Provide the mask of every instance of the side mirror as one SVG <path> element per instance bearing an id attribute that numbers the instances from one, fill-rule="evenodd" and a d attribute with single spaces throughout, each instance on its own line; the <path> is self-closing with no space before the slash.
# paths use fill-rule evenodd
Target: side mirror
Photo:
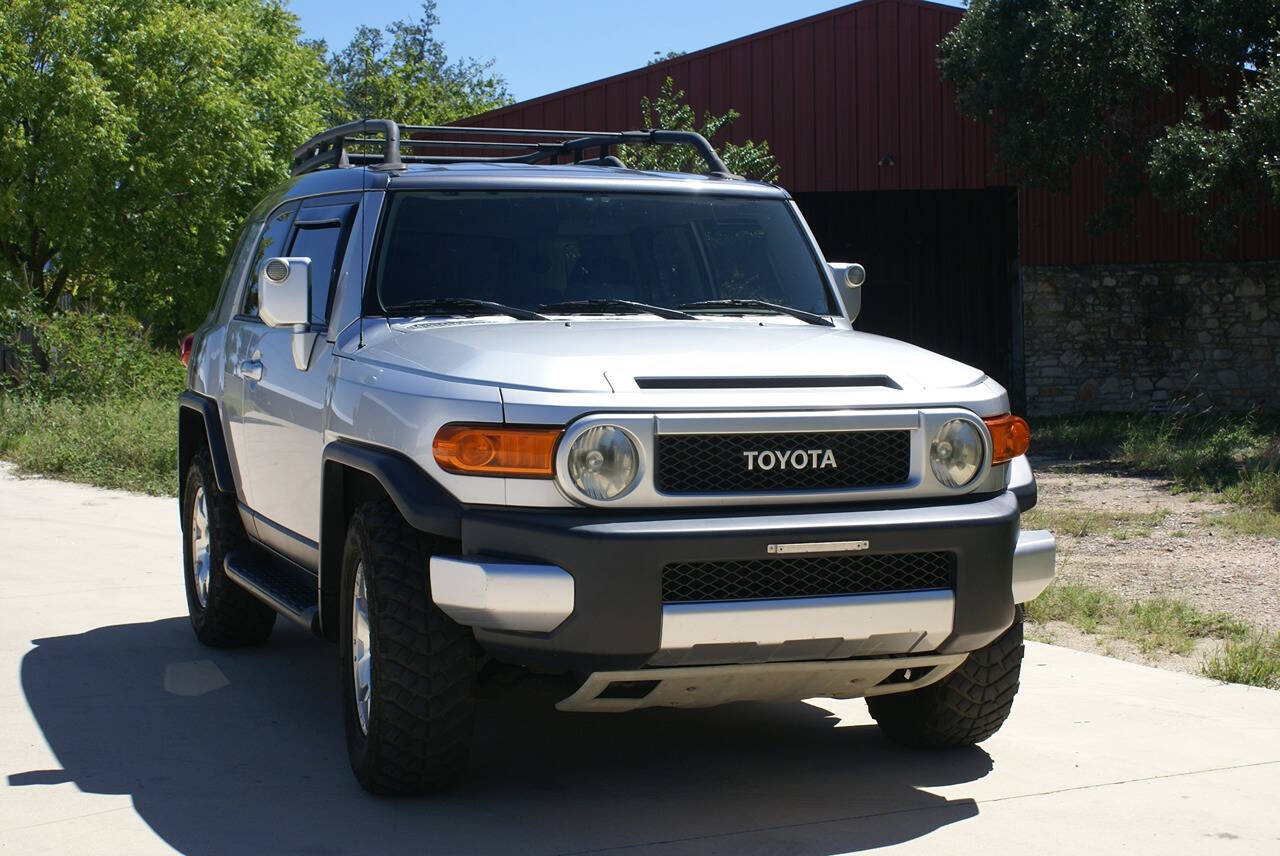
<path id="1" fill-rule="evenodd" d="M 832 273 L 837 286 L 841 288 L 841 295 L 850 322 L 855 321 L 860 312 L 862 296 L 861 289 L 866 279 L 866 272 L 862 264 L 854 263 L 830 262 L 828 265 Z"/>
<path id="2" fill-rule="evenodd" d="M 310 257 L 274 257 L 265 260 L 258 272 L 259 316 L 266 325 L 273 328 L 292 328 L 291 349 L 295 368 L 300 371 L 308 371 L 312 352 L 320 334 L 310 329 Z"/>
<path id="3" fill-rule="evenodd" d="M 274 257 L 264 260 L 258 271 L 258 285 L 259 317 L 266 325 L 274 328 L 307 325 L 310 320 L 310 259 L 303 257 Z"/>

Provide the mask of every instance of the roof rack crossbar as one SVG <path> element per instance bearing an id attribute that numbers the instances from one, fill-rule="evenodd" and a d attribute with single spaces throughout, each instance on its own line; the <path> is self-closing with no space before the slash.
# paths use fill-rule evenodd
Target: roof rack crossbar
<path id="1" fill-rule="evenodd" d="M 416 139 L 401 137 L 400 144 L 402 148 L 448 147 L 502 149 L 539 149 L 561 151 L 561 144 L 540 142 L 512 142 L 504 141 Z M 383 146 L 384 140 L 374 138 L 349 138 L 346 142 L 350 145 Z"/>
<path id="2" fill-rule="evenodd" d="M 315 136 L 293 152 L 292 172 L 295 176 L 327 167 L 339 168 L 354 165 L 371 165 L 389 169 L 401 169 L 405 163 L 459 163 L 463 162 L 508 163 L 558 163 L 560 157 L 571 154 L 577 162 L 611 166 L 621 162 L 609 152 L 617 145 L 686 145 L 692 147 L 704 162 L 711 177 L 735 178 L 707 140 L 696 132 L 653 129 L 620 132 L 401 125 L 386 119 L 365 119 L 330 129 Z M 407 149 L 442 148 L 513 150 L 520 154 L 463 156 L 407 155 L 401 153 L 402 147 Z M 586 159 L 584 153 L 593 147 L 600 151 L 597 157 Z M 482 140 L 440 138 L 449 136 L 486 137 Z M 382 151 L 349 152 L 351 146 Z"/>
<path id="3" fill-rule="evenodd" d="M 444 164 L 467 163 L 501 163 L 524 164 L 536 163 L 543 159 L 537 153 L 483 156 L 481 155 L 421 155 L 405 154 L 401 156 L 401 164 Z M 354 152 L 348 155 L 349 166 L 379 166 L 382 162 L 382 154 Z"/>

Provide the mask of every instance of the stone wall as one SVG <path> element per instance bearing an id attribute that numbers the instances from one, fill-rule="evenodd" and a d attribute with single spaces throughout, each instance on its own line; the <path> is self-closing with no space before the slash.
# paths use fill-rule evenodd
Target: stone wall
<path id="1" fill-rule="evenodd" d="M 1035 416 L 1094 410 L 1140 412 L 1166 409 L 1183 400 L 1235 409 L 1280 410 L 1280 261 L 1239 263 L 1167 263 L 1125 266 L 1022 267 L 1027 408 Z"/>

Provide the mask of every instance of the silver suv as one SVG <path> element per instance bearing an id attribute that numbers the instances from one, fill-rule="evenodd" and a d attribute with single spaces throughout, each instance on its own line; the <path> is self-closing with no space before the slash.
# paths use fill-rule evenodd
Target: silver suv
<path id="1" fill-rule="evenodd" d="M 1035 503 L 1026 422 L 1010 414 L 1007 391 L 981 371 L 905 343 L 854 331 L 864 274 L 857 264 L 827 263 L 787 192 L 731 175 L 702 136 L 669 130 L 613 133 L 412 127 L 371 119 L 323 132 L 295 152 L 294 177 L 254 209 L 237 242 L 217 303 L 194 338 L 178 424 L 185 573 L 191 622 L 200 641 L 217 647 L 261 644 L 280 613 L 341 646 L 343 708 L 351 763 L 360 784 L 377 793 L 419 791 L 448 785 L 466 769 L 481 671 L 515 667 L 573 677 L 562 711 L 604 711 L 863 696 L 887 737 L 908 745 L 950 746 L 980 742 L 1002 726 L 1016 692 L 1023 647 L 1020 607 L 1052 579 L 1055 542 L 1047 532 L 1019 532 L 1019 515 Z M 613 153 L 620 145 L 684 146 L 703 174 L 630 171 Z"/>

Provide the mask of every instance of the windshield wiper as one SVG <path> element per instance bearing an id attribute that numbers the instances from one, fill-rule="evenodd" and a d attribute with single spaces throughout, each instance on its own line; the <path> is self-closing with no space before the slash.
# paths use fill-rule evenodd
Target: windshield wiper
<path id="1" fill-rule="evenodd" d="M 822 326 L 835 326 L 829 318 L 813 313 L 762 300 L 752 299 L 722 299 L 720 300 L 708 300 L 682 304 L 677 308 L 687 310 L 718 309 L 751 308 L 767 310 L 780 314 L 786 314 L 809 323 Z"/>
<path id="2" fill-rule="evenodd" d="M 563 301 L 540 305 L 538 309 L 545 312 L 562 313 L 577 313 L 586 310 L 619 313 L 629 312 L 634 313 L 646 313 L 669 319 L 698 320 L 695 315 L 675 309 L 624 299 L 602 298 Z"/>
<path id="3" fill-rule="evenodd" d="M 551 320 L 534 311 L 490 301 L 463 297 L 441 297 L 408 301 L 383 307 L 388 312 L 420 312 L 428 314 L 494 314 L 505 315 L 521 320 Z"/>

